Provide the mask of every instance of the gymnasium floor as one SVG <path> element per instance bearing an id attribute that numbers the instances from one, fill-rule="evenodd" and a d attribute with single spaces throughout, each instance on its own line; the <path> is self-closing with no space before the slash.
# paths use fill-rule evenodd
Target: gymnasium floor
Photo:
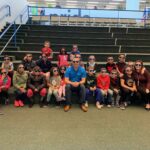
<path id="1" fill-rule="evenodd" d="M 2 110 L 5 114 L 0 116 L 0 150 L 150 150 L 150 112 L 145 111 L 142 107 L 131 106 L 125 110 L 121 110 L 117 108 L 103 108 L 102 110 L 98 110 L 91 104 L 89 110 L 86 114 L 80 110 L 77 105 L 74 105 L 72 109 L 69 112 L 65 113 L 62 108 L 49 107 L 47 108 L 40 108 L 36 104 L 31 110 L 26 106 L 23 108 L 15 108 L 11 105 L 12 106 L 3 106 Z"/>

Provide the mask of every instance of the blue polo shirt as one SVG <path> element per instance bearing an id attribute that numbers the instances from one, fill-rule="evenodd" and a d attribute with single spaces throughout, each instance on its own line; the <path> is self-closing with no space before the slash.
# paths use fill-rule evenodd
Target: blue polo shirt
<path id="1" fill-rule="evenodd" d="M 76 71 L 72 65 L 71 67 L 67 68 L 65 75 L 66 78 L 69 78 L 70 81 L 75 82 L 79 82 L 83 79 L 81 78 L 86 78 L 86 73 L 85 69 L 80 66 L 79 66 L 77 70 Z"/>

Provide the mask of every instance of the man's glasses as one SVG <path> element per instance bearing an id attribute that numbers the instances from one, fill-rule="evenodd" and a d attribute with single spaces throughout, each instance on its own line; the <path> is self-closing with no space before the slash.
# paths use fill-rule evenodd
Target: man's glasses
<path id="1" fill-rule="evenodd" d="M 89 58 L 89 60 L 95 60 L 95 58 Z"/>
<path id="2" fill-rule="evenodd" d="M 73 61 L 73 63 L 79 63 L 79 61 Z"/>

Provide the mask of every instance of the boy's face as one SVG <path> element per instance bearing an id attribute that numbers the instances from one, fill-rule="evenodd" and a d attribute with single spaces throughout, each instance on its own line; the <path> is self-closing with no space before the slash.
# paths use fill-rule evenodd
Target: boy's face
<path id="1" fill-rule="evenodd" d="M 116 78 L 117 76 L 117 72 L 116 71 L 112 71 L 110 74 L 111 79 L 112 78 Z"/>
<path id="2" fill-rule="evenodd" d="M 94 73 L 94 69 L 89 69 L 88 72 L 88 73 L 91 77 Z"/>
<path id="3" fill-rule="evenodd" d="M 78 49 L 78 48 L 75 44 L 72 49 L 75 53 Z"/>
<path id="4" fill-rule="evenodd" d="M 94 56 L 90 56 L 89 58 L 89 62 L 92 62 L 90 63 L 95 62 L 95 57 Z"/>
<path id="5" fill-rule="evenodd" d="M 50 47 L 50 44 L 51 43 L 47 42 L 43 45 L 46 47 Z"/>
<path id="6" fill-rule="evenodd" d="M 114 63 L 114 61 L 113 57 L 108 57 L 107 60 L 108 63 L 110 64 Z"/>
<path id="7" fill-rule="evenodd" d="M 103 77 L 106 76 L 107 73 L 105 69 L 103 69 L 102 71 L 101 69 L 101 74 Z"/>

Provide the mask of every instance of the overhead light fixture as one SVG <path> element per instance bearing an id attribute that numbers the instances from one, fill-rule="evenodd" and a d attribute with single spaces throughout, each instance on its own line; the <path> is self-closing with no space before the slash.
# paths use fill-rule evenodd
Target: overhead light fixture
<path id="1" fill-rule="evenodd" d="M 115 2 L 110 2 L 109 5 L 117 5 L 121 3 Z"/>
<path id="2" fill-rule="evenodd" d="M 74 1 L 68 0 L 65 2 L 70 3 L 77 3 L 79 1 Z"/>
<path id="3" fill-rule="evenodd" d="M 100 2 L 87 2 L 90 4 L 98 4 Z"/>

